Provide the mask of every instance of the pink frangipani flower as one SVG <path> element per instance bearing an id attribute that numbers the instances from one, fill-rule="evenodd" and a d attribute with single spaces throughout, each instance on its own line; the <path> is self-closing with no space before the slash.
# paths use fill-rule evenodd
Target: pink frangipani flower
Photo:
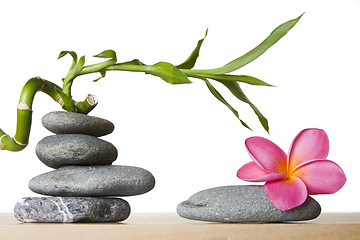
<path id="1" fill-rule="evenodd" d="M 331 194 L 337 192 L 345 184 L 346 180 L 345 174 L 337 164 L 331 161 L 326 159 L 329 151 L 329 142 L 327 134 L 322 129 L 305 129 L 296 136 L 291 145 L 288 155 L 275 144 L 269 140 L 259 137 L 250 137 L 245 142 L 246 147 L 253 161 L 244 165 L 238 170 L 237 175 L 240 179 L 253 182 L 266 182 L 264 186 L 264 191 L 269 200 L 279 209 L 285 211 L 297 207 L 304 203 L 308 195 L 321 194 Z"/>

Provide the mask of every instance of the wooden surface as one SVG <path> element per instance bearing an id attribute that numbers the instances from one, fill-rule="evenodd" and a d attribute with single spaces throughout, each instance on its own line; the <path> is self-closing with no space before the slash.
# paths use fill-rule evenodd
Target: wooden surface
<path id="1" fill-rule="evenodd" d="M 143 239 L 150 240 L 155 239 L 160 240 L 185 239 L 208 240 L 259 239 L 264 240 L 270 239 L 309 240 L 314 239 L 318 240 L 329 239 L 334 240 L 338 239 L 347 240 L 360 240 L 360 213 L 323 213 L 316 219 L 311 221 L 292 223 L 266 224 L 226 224 L 210 223 L 186 220 L 180 217 L 175 213 L 148 213 L 144 214 L 134 213 L 125 221 L 121 223 L 99 224 L 51 224 L 29 223 L 20 223 L 10 213 L 0 213 L 0 239 L 7 239 L 5 240 L 18 239 L 36 240 L 43 239 L 50 240 L 57 239 L 61 240 L 84 239 L 88 240 L 97 239 L 133 239 L 131 240 Z"/>

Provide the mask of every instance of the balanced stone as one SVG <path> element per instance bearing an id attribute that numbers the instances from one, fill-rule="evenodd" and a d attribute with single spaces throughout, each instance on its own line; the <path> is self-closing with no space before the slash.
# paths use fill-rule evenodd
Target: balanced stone
<path id="1" fill-rule="evenodd" d="M 188 200 L 183 202 L 178 205 L 177 210 L 178 214 L 183 217 L 188 219 L 215 222 L 233 223 L 270 222 L 302 221 L 316 218 L 321 213 L 321 208 L 317 201 L 310 197 L 300 206 L 286 211 L 282 211 L 276 208 L 267 198 L 263 190 L 263 186 L 230 186 L 218 187 L 205 190 L 199 192 L 190 197 Z"/>
<path id="2" fill-rule="evenodd" d="M 50 131 L 56 134 L 82 134 L 91 135 L 97 137 L 103 136 L 112 133 L 114 129 L 113 123 L 107 120 L 100 118 L 83 114 L 78 113 L 59 111 L 51 112 L 43 116 L 42 121 L 43 126 Z"/>
<path id="3" fill-rule="evenodd" d="M 89 135 L 79 134 L 60 134 L 46 137 L 39 142 L 36 147 L 36 153 L 39 159 L 46 165 L 53 168 L 58 168 L 67 165 L 111 165 L 113 161 L 115 161 L 117 157 L 117 150 L 115 146 L 108 142 Z"/>
<path id="4" fill-rule="evenodd" d="M 148 171 L 141 168 L 129 166 L 112 165 L 110 166 L 67 166 L 59 168 L 56 170 L 39 175 L 30 180 L 29 184 L 29 188 L 33 191 L 40 194 L 54 196 L 129 196 L 139 195 L 147 192 L 153 189 L 155 185 L 155 180 L 152 174 Z"/>
<path id="5" fill-rule="evenodd" d="M 113 222 L 124 221 L 130 214 L 130 207 L 127 201 L 119 198 L 109 198 L 73 197 L 34 197 L 30 198 L 23 198 L 16 203 L 14 210 L 14 214 L 17 219 L 22 222 L 59 222 L 63 223 L 76 222 Z"/>

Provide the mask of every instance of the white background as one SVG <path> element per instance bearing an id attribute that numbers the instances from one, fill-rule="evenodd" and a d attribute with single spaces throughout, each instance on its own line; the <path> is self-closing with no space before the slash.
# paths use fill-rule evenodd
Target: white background
<path id="1" fill-rule="evenodd" d="M 1 108 L 0 127 L 11 136 L 15 135 L 16 107 L 21 88 L 30 77 L 39 76 L 60 85 L 71 63 L 69 55 L 57 61 L 58 53 L 63 50 L 72 50 L 87 57 L 87 64 L 97 62 L 92 56 L 106 49 L 113 49 L 117 52 L 119 61 L 127 61 L 136 58 L 150 65 L 163 60 L 177 65 L 186 59 L 208 27 L 208 36 L 203 45 L 196 69 L 219 67 L 245 53 L 266 38 L 275 27 L 306 12 L 304 16 L 290 32 L 262 56 L 235 73 L 256 76 L 277 88 L 243 85 L 244 91 L 269 120 L 270 136 L 265 132 L 250 108 L 236 99 L 221 86 L 214 84 L 227 100 L 237 109 L 244 120 L 253 128 L 253 132 L 244 128 L 228 109 L 212 96 L 202 81 L 193 79 L 193 84 L 173 86 L 155 77 L 141 73 L 115 72 L 108 73 L 107 77 L 96 83 L 90 81 L 98 76 L 78 77 L 73 86 L 74 99 L 81 101 L 89 92 L 97 95 L 100 101 L 98 107 L 90 114 L 111 120 L 116 126 L 115 131 L 102 139 L 110 141 L 118 148 L 119 156 L 115 164 L 133 165 L 147 169 L 153 173 L 156 179 L 156 187 L 149 193 L 139 196 L 127 198 L 134 212 L 175 212 L 177 204 L 201 190 L 217 186 L 249 183 L 239 180 L 236 176 L 237 169 L 251 160 L 245 149 L 244 140 L 255 135 L 269 138 L 286 151 L 295 135 L 304 128 L 314 127 L 324 129 L 330 137 L 330 153 L 328 158 L 338 163 L 347 175 L 347 184 L 334 195 L 314 196 L 321 204 L 324 212 L 348 212 L 360 211 L 359 103 L 360 79 L 360 1 L 325 1 L 253 1 L 148 1 L 32 1 L 2 1 L 0 5 L 0 71 L 0 96 Z M 43 93 L 37 93 L 33 107 L 33 123 L 29 146 L 23 151 L 16 153 L 0 151 L 0 212 L 11 212 L 14 205 L 21 197 L 37 195 L 28 189 L 27 184 L 32 177 L 50 170 L 37 159 L 34 149 L 38 141 L 51 134 L 41 126 L 41 117 L 49 111 L 62 110 L 59 106 Z"/>

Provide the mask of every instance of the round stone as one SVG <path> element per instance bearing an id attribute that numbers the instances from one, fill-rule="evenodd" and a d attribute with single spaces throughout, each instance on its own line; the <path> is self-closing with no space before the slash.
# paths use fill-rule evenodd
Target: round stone
<path id="1" fill-rule="evenodd" d="M 61 223 L 84 222 L 113 222 L 124 221 L 130 214 L 130 206 L 127 201 L 119 198 L 102 198 L 80 197 L 30 197 L 26 198 L 23 198 L 16 203 L 14 210 L 14 214 L 17 219 L 22 222 L 48 222 Z"/>
<path id="2" fill-rule="evenodd" d="M 29 184 L 29 188 L 33 191 L 40 194 L 54 196 L 89 196 L 93 197 L 110 196 L 132 196 L 145 193 L 153 189 L 155 185 L 155 180 L 152 174 L 148 171 L 141 168 L 129 166 L 112 165 L 110 166 L 67 166 L 59 168 L 56 170 L 39 175 L 30 180 Z"/>
<path id="3" fill-rule="evenodd" d="M 84 134 L 93 136 L 97 137 L 104 136 L 113 132 L 114 128 L 113 123 L 107 120 L 100 118 L 83 114 L 70 112 L 60 111 L 51 112 L 43 116 L 42 121 L 43 126 L 50 131 L 56 134 Z"/>
<path id="4" fill-rule="evenodd" d="M 113 161 L 115 161 L 117 157 L 117 150 L 115 146 L 108 142 L 89 135 L 79 134 L 60 134 L 46 137 L 39 142 L 36 147 L 36 153 L 39 159 L 46 165 L 52 168 L 58 168 L 67 165 L 111 165 Z"/>
<path id="5" fill-rule="evenodd" d="M 282 211 L 276 208 L 268 199 L 265 194 L 262 186 L 230 186 L 218 187 L 205 190 L 199 192 L 190 197 L 187 201 L 180 203 L 177 208 L 177 211 L 180 216 L 193 220 L 197 220 L 213 222 L 234 223 L 246 223 L 257 222 L 261 223 L 272 222 L 300 221 L 313 219 L 319 216 L 321 209 L 319 203 L 309 196 L 303 205 L 286 211 Z"/>

